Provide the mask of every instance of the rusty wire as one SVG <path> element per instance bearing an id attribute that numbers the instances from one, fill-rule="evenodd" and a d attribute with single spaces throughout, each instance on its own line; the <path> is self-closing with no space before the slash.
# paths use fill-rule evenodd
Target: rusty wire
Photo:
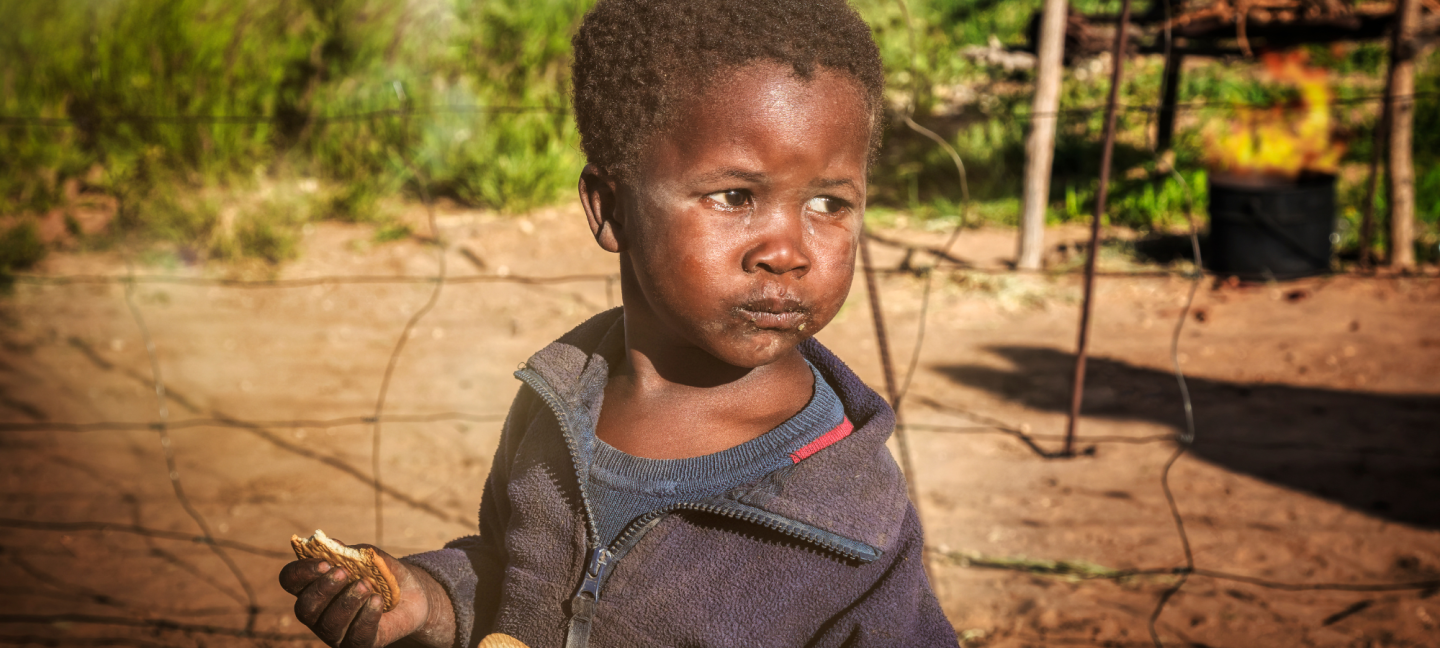
<path id="1" fill-rule="evenodd" d="M 245 634 L 253 634 L 259 609 L 254 590 L 246 577 L 223 546 L 215 542 L 207 520 L 193 505 L 185 493 L 179 470 L 172 439 L 166 424 L 169 417 L 166 390 L 156 348 L 142 313 L 133 300 L 134 283 L 127 283 L 123 298 L 140 332 L 151 369 L 159 417 L 157 424 L 154 428 L 158 434 L 167 470 L 167 474 L 174 496 L 184 511 L 200 530 L 208 548 L 218 557 L 239 583 L 245 595 L 244 607 L 246 615 Z"/>
<path id="2" fill-rule="evenodd" d="M 164 275 L 102 275 L 90 274 L 68 275 L 44 275 L 29 273 L 14 273 L 6 276 L 19 283 L 42 285 L 101 284 L 160 284 L 251 289 L 290 288 L 355 284 L 369 285 L 380 284 L 428 284 L 441 282 L 442 278 L 432 275 L 423 276 L 403 275 L 331 275 L 282 279 L 245 279 Z M 508 283 L 527 285 L 543 285 L 588 282 L 612 281 L 616 274 L 583 274 L 540 276 L 508 274 L 468 275 L 444 277 L 443 282 L 447 284 Z"/>
<path id="3" fill-rule="evenodd" d="M 141 123 L 149 125 L 266 125 L 279 121 L 279 117 L 268 114 L 228 115 L 188 114 L 158 115 L 135 114 L 48 117 L 8 114 L 0 116 L 0 128 L 67 128 L 104 122 L 127 123 Z M 534 113 L 569 114 L 564 108 L 532 106 L 435 105 L 405 109 L 367 110 L 316 116 L 312 122 L 317 125 L 364 121 L 408 115 L 478 114 L 511 114 Z M 1042 117 L 1090 117 L 1106 106 L 1082 106 L 1042 112 L 1018 110 L 1005 114 L 986 113 L 998 118 L 1026 120 Z M 1266 106 L 1228 102 L 1196 101 L 1175 104 L 1175 110 L 1240 109 Z M 1384 102 L 1385 94 L 1353 96 L 1334 100 L 1334 105 L 1355 105 Z M 1154 113 L 1159 109 L 1150 104 L 1121 105 L 1116 109 L 1123 112 Z M 1440 97 L 1438 92 L 1418 92 L 1408 95 L 1396 95 L 1396 99 L 1412 101 Z"/>
<path id="4" fill-rule="evenodd" d="M 427 300 L 407 321 L 399 335 L 385 367 L 374 410 L 372 429 L 372 476 L 374 483 L 375 545 L 384 546 L 384 521 L 383 484 L 381 466 L 382 430 L 384 406 L 396 365 L 415 327 L 436 305 L 444 287 L 447 273 L 446 248 L 437 225 L 434 206 L 427 180 L 401 145 L 397 152 L 409 172 L 416 177 L 426 211 L 431 237 L 437 252 L 437 272 L 432 290 Z M 408 109 L 402 116 L 408 123 L 409 115 Z"/>
<path id="5" fill-rule="evenodd" d="M 209 427 L 240 428 L 301 428 L 322 429 L 358 425 L 370 425 L 376 422 L 374 414 L 323 419 L 251 420 L 226 417 L 194 418 L 164 423 L 164 427 L 170 430 Z M 26 423 L 0 422 L 0 432 L 67 432 L 78 433 L 104 431 L 137 431 L 158 429 L 162 424 L 156 421 L 104 421 L 84 423 L 38 421 Z M 483 422 L 496 422 L 504 420 L 504 415 L 491 415 L 456 412 L 439 412 L 431 414 L 392 414 L 379 417 L 382 421 L 394 423 L 418 423 L 456 421 Z"/>

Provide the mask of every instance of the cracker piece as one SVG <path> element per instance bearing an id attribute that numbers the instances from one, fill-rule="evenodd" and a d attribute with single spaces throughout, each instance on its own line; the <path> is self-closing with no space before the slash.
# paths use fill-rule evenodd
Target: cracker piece
<path id="1" fill-rule="evenodd" d="M 495 633 L 487 636 L 479 643 L 477 648 L 529 648 L 526 644 L 515 638 L 502 633 Z"/>
<path id="2" fill-rule="evenodd" d="M 345 570 L 349 582 L 364 579 L 369 583 L 373 592 L 382 597 L 384 613 L 392 610 L 399 602 L 399 584 L 382 559 L 377 556 L 374 548 L 355 548 L 340 543 L 326 536 L 323 531 L 317 529 L 310 538 L 302 539 L 297 535 L 292 535 L 291 542 L 293 549 L 298 559 L 320 559 Z"/>

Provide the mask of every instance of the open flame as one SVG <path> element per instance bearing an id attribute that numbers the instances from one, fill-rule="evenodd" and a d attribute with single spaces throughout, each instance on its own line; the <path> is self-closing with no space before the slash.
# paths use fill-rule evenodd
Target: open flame
<path id="1" fill-rule="evenodd" d="M 1299 94 L 1297 102 L 1265 108 L 1242 108 L 1232 121 L 1212 123 L 1206 133 L 1206 158 L 1213 170 L 1234 175 L 1260 175 L 1294 180 L 1304 172 L 1335 174 L 1346 147 L 1333 137 L 1333 123 L 1331 111 L 1332 95 L 1325 70 L 1307 66 L 1307 55 L 1297 50 L 1288 54 L 1268 53 L 1263 58 L 1266 76 L 1272 82 L 1296 86 Z"/>

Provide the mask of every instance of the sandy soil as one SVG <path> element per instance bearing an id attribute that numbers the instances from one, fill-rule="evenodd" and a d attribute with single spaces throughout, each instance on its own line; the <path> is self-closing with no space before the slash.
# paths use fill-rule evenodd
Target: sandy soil
<path id="1" fill-rule="evenodd" d="M 370 422 L 388 360 L 407 322 L 430 297 L 432 283 L 325 283 L 269 288 L 150 283 L 136 285 L 131 300 L 149 332 L 166 391 L 174 474 L 162 445 L 151 363 L 121 284 L 21 282 L 0 301 L 0 469 L 0 643 L 59 645 L 295 645 L 307 641 L 275 579 L 291 534 L 321 528 L 345 542 L 376 541 Z M 1440 380 L 1440 279 L 1430 277 L 1312 279 L 1280 285 L 1201 285 L 1178 354 L 1194 398 L 1197 441 L 1168 474 L 1198 569 L 1160 615 L 1157 633 L 1172 646 L 1416 646 L 1440 644 Z M 1077 278 L 973 272 L 935 279 L 923 351 L 904 409 L 941 601 L 967 646 L 1150 645 L 1146 621 L 1177 575 L 1163 573 L 1114 578 L 1113 570 L 1162 570 L 1185 565 L 1185 555 L 1159 481 L 1184 419 L 1168 348 L 1189 284 L 1178 275 L 1100 279 L 1079 458 L 1052 458 L 1064 429 L 1080 288 Z M 603 278 L 544 285 L 483 282 L 449 284 L 407 339 L 388 390 L 382 434 L 384 548 L 398 554 L 424 550 L 470 531 L 502 417 L 518 385 L 509 373 L 531 352 L 615 300 Z M 611 274 L 615 261 L 593 245 L 578 214 L 563 208 L 516 219 L 446 209 L 440 218 L 451 276 Z M 302 259 L 279 270 L 282 279 L 344 275 L 431 275 L 436 252 L 414 241 L 371 246 L 367 230 L 327 224 L 308 234 Z M 878 389 L 883 384 L 863 283 L 858 280 L 847 307 L 819 337 Z M 895 273 L 881 280 L 894 352 L 904 366 L 913 348 L 924 280 Z M 983 229 L 962 235 L 955 254 L 985 268 L 998 268 L 1012 247 L 1013 232 Z M 42 275 L 125 274 L 119 255 L 58 255 L 47 260 Z M 1292 584 L 1431 583 L 1382 591 L 1291 588 Z M 889 239 L 936 244 L 944 234 L 902 228 L 881 233 Z M 204 521 L 243 580 L 202 542 L 196 516 Z M 881 266 L 897 267 L 904 251 L 883 244 L 875 249 Z M 204 268 L 139 268 L 140 273 L 202 277 Z M 257 636 L 240 636 L 253 603 Z M 1052 231 L 1051 241 L 1079 239 L 1080 230 Z"/>

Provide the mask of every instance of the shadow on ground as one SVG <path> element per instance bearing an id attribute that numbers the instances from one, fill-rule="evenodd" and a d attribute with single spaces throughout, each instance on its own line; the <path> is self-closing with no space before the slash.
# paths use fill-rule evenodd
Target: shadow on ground
<path id="1" fill-rule="evenodd" d="M 1308 492 L 1375 516 L 1435 529 L 1440 524 L 1440 433 L 1440 397 L 1425 395 L 1390 395 L 1328 389 L 1227 382 L 1188 377 L 1198 429 L 1192 454 L 1212 463 L 1280 485 Z M 1155 422 L 1183 430 L 1184 420 L 1179 389 L 1174 374 L 1093 356 L 1088 362 L 1084 415 L 1092 417 Z M 999 346 L 986 348 L 1013 363 L 1014 371 L 976 365 L 939 366 L 934 369 L 952 380 L 1040 410 L 1068 412 L 1069 380 L 1074 354 L 1038 347 Z"/>

